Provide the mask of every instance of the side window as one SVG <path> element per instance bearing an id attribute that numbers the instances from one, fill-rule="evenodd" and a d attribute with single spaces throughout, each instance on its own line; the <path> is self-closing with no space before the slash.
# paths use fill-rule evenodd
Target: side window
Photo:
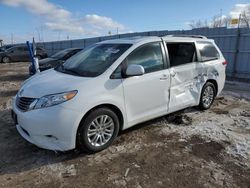
<path id="1" fill-rule="evenodd" d="M 21 52 L 25 54 L 28 54 L 28 48 L 26 47 L 22 47 Z"/>
<path id="2" fill-rule="evenodd" d="M 197 61 L 196 59 L 195 44 L 193 43 L 177 43 L 173 42 L 175 43 L 167 43 L 168 52 L 169 56 L 170 63 L 170 67 L 181 65 Z"/>
<path id="3" fill-rule="evenodd" d="M 14 53 L 19 53 L 23 51 L 22 48 L 23 47 L 15 47 L 17 48 L 13 48 Z"/>
<path id="4" fill-rule="evenodd" d="M 199 51 L 201 56 L 201 60 L 202 62 L 212 60 L 218 59 L 220 57 L 219 53 L 215 47 L 211 42 L 199 41 L 197 43 L 197 47 Z"/>
<path id="5" fill-rule="evenodd" d="M 23 50 L 24 52 L 28 52 L 28 48 L 26 47 L 24 47 Z"/>
<path id="6" fill-rule="evenodd" d="M 164 68 L 163 56 L 162 55 L 161 46 L 159 42 L 155 42 L 157 43 L 152 43 L 144 45 L 143 46 L 136 49 L 127 57 L 127 61 L 128 65 L 131 64 L 136 64 L 141 65 L 144 67 L 145 71 L 145 73 L 148 73 L 161 70 Z"/>

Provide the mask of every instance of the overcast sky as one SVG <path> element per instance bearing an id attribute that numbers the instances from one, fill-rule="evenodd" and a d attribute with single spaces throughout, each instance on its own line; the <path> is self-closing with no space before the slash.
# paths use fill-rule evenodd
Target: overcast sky
<path id="1" fill-rule="evenodd" d="M 250 6 L 249 0 L 189 0 L 187 1 L 181 0 L 106 0 L 18 0 L 0 0 L 0 38 L 4 39 L 5 43 L 11 43 L 11 34 L 15 42 L 24 42 L 27 40 L 31 40 L 34 35 L 36 41 L 43 40 L 41 41 L 61 40 L 83 38 L 97 36 L 107 35 L 110 30 L 112 34 L 120 33 L 156 30 L 166 30 L 189 29 L 187 23 L 191 21 L 202 20 L 210 21 L 214 16 L 222 14 L 228 16 L 238 17 L 240 12 Z"/>

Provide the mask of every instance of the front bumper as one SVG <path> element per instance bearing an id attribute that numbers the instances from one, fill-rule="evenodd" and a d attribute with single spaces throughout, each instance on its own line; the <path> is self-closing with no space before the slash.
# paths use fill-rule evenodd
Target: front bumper
<path id="1" fill-rule="evenodd" d="M 66 108 L 62 106 L 58 105 L 46 108 L 33 110 L 25 112 L 20 111 L 15 104 L 15 98 L 13 104 L 13 110 L 16 115 L 16 126 L 18 131 L 22 137 L 31 143 L 36 145 L 41 148 L 52 150 L 61 151 L 65 151 L 70 150 L 75 148 L 76 134 L 79 123 L 81 119 L 80 113 L 74 110 Z"/>

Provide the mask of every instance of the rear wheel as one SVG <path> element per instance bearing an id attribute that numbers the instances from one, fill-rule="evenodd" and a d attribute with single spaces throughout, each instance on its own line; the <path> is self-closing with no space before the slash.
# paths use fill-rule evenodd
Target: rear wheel
<path id="1" fill-rule="evenodd" d="M 210 108 L 213 103 L 213 102 L 215 98 L 216 92 L 214 84 L 210 83 L 212 82 L 207 82 L 203 87 L 201 94 L 199 107 L 201 108 L 199 109 L 205 110 Z"/>
<path id="2" fill-rule="evenodd" d="M 119 120 L 117 116 L 113 111 L 108 108 L 100 108 L 91 112 L 84 120 L 81 124 L 78 130 L 77 135 L 77 144 L 78 148 L 89 153 L 92 153 L 100 151 L 106 148 L 111 145 L 114 140 L 117 136 L 119 129 Z"/>
<path id="3" fill-rule="evenodd" d="M 9 63 L 10 62 L 10 58 L 7 56 L 6 56 L 2 58 L 2 62 L 5 63 Z"/>

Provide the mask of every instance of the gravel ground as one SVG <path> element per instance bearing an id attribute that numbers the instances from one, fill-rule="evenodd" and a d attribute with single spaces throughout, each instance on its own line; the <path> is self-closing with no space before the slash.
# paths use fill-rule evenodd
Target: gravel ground
<path id="1" fill-rule="evenodd" d="M 111 147 L 99 153 L 91 155 L 86 155 L 76 150 L 64 153 L 58 153 L 37 148 L 24 140 L 19 136 L 10 117 L 11 99 L 16 93 L 24 79 L 28 78 L 27 73 L 28 63 L 12 63 L 10 64 L 0 64 L 0 164 L 0 187 L 133 187 L 137 188 L 146 187 L 214 187 L 250 187 L 250 111 L 249 92 L 244 84 L 237 82 L 227 84 L 226 89 L 216 100 L 212 108 L 206 111 L 200 111 L 195 108 L 190 108 L 136 126 L 131 129 L 122 132 Z"/>

